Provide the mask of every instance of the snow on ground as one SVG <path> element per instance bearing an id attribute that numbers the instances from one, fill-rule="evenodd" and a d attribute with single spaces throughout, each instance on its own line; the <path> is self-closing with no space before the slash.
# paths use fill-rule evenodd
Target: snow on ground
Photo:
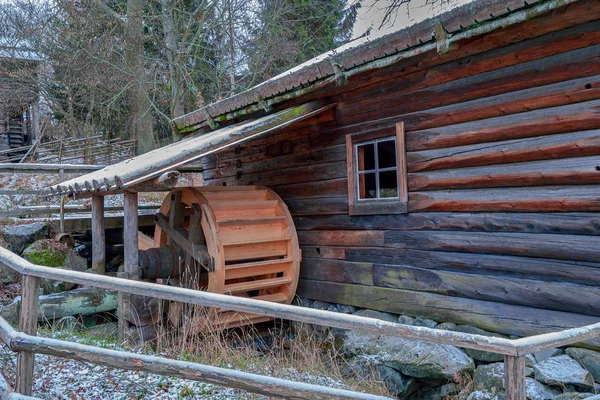
<path id="1" fill-rule="evenodd" d="M 33 395 L 42 399 L 75 400 L 92 400 L 107 399 L 116 400 L 179 399 L 250 400 L 267 399 L 267 397 L 206 383 L 133 371 L 120 370 L 78 361 L 37 354 L 35 361 L 34 386 Z M 325 386 L 348 389 L 343 383 L 329 377 L 297 372 L 294 368 L 275 373 L 277 377 Z M 0 349 L 0 370 L 11 384 L 13 382 L 17 356 L 3 345 Z M 84 339 L 74 335 L 67 335 L 59 332 L 46 335 L 59 339 L 78 342 L 116 350 L 131 351 L 108 341 Z M 276 372 L 264 369 L 249 372 L 271 376 Z"/>

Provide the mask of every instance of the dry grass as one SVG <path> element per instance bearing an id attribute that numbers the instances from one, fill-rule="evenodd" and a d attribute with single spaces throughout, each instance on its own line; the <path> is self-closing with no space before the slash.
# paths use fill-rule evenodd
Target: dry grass
<path id="1" fill-rule="evenodd" d="M 180 359 L 227 368 L 232 368 L 254 373 L 294 380 L 305 380 L 309 377 L 314 379 L 312 383 L 323 384 L 333 383 L 339 387 L 382 395 L 387 395 L 387 390 L 374 371 L 366 371 L 362 369 L 358 372 L 337 348 L 331 335 L 317 334 L 309 325 L 301 324 L 286 325 L 278 323 L 269 329 L 261 332 L 251 325 L 241 328 L 224 330 L 212 324 L 209 315 L 202 308 L 188 307 L 183 313 L 179 328 L 167 322 L 159 326 L 154 350 L 158 353 Z"/>

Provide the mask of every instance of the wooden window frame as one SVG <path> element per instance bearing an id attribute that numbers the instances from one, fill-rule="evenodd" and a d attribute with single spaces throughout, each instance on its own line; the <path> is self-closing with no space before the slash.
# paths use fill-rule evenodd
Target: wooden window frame
<path id="1" fill-rule="evenodd" d="M 356 215 L 393 214 L 403 214 L 408 212 L 408 190 L 405 137 L 404 122 L 396 124 L 396 131 L 395 136 L 383 132 L 373 133 L 352 134 L 346 135 L 347 178 L 348 180 L 348 193 L 349 215 Z M 355 160 L 355 146 L 362 142 L 381 140 L 388 138 L 395 138 L 396 144 L 398 197 L 389 199 L 385 198 L 358 200 L 357 195 L 358 190 L 356 180 L 357 172 Z"/>

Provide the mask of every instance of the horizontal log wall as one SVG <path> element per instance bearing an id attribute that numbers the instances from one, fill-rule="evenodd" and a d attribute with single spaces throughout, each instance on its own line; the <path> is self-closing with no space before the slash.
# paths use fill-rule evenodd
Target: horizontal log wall
<path id="1" fill-rule="evenodd" d="M 204 161 L 206 185 L 266 185 L 280 194 L 293 213 L 304 255 L 299 293 L 309 298 L 474 325 L 508 334 L 528 335 L 596 322 L 600 316 L 600 99 L 600 3 L 592 1 L 582 1 L 554 13 L 459 44 L 459 48 L 444 55 L 432 53 L 400 61 L 397 65 L 350 80 L 344 88 L 328 88 L 317 95 L 338 103 L 335 117 L 303 124 L 217 154 Z M 396 122 L 405 123 L 408 171 L 409 215 L 348 216 L 345 134 L 385 132 L 392 136 Z"/>

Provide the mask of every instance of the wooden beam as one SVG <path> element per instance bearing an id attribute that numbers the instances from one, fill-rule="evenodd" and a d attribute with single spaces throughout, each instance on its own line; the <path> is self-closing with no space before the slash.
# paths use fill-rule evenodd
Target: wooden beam
<path id="1" fill-rule="evenodd" d="M 512 356 L 504 355 L 504 362 L 505 385 L 506 395 L 506 400 L 526 400 L 525 368 L 525 356 Z"/>
<path id="2" fill-rule="evenodd" d="M 125 247 L 124 252 L 124 271 L 130 279 L 134 279 L 140 276 L 140 272 L 138 258 L 138 193 L 126 192 L 124 195 L 124 229 L 123 234 Z"/>
<path id="3" fill-rule="evenodd" d="M 106 274 L 105 238 L 104 215 L 104 197 L 100 196 L 93 196 L 92 199 L 92 269 L 101 274 Z"/>
<path id="4" fill-rule="evenodd" d="M 166 217 L 159 213 L 155 218 L 156 223 L 167 235 L 173 242 L 183 249 L 186 253 L 190 255 L 206 269 L 210 272 L 214 271 L 214 261 L 209 254 L 206 246 L 201 244 L 190 242 L 188 239 L 188 232 L 183 228 L 172 228 Z"/>
<path id="5" fill-rule="evenodd" d="M 38 305 L 40 281 L 39 277 L 24 275 L 22 283 L 22 303 L 21 312 L 19 320 L 19 330 L 26 334 L 35 336 L 37 332 L 38 316 Z M 23 351 L 17 355 L 17 366 L 16 391 L 26 396 L 30 396 L 32 392 L 33 377 L 35 353 L 31 352 Z"/>

